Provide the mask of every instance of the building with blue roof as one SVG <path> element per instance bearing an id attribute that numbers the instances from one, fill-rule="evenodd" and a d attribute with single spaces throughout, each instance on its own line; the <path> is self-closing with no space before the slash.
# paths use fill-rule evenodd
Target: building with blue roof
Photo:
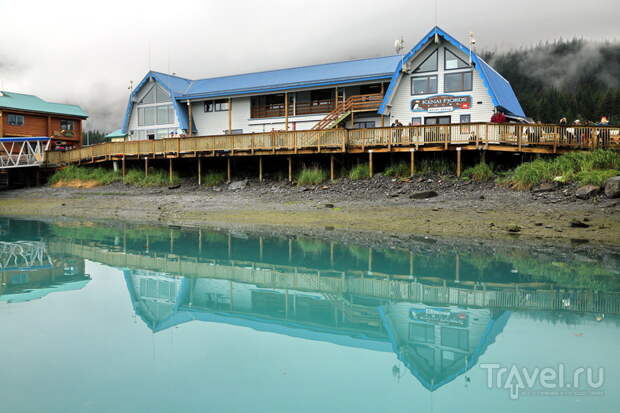
<path id="1" fill-rule="evenodd" d="M 199 136 L 250 133 L 278 130 L 302 130 L 343 126 L 347 128 L 369 128 L 389 125 L 397 121 L 403 124 L 435 124 L 488 122 L 496 109 L 513 118 L 524 118 L 525 114 L 509 82 L 473 51 L 438 27 L 434 27 L 405 55 L 389 56 L 194 80 L 153 71 L 149 71 L 129 96 L 121 134 L 127 134 L 129 140 L 159 139 L 174 136 L 194 135 Z M 356 97 L 362 100 L 377 103 L 365 105 L 363 109 L 351 110 L 344 103 Z"/>

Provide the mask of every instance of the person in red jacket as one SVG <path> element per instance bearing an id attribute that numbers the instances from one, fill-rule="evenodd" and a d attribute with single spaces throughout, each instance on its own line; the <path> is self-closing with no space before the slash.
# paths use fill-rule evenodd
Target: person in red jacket
<path id="1" fill-rule="evenodd" d="M 491 118 L 491 122 L 494 123 L 506 123 L 507 119 L 505 115 L 500 111 L 496 109 L 496 110 L 492 116 Z"/>

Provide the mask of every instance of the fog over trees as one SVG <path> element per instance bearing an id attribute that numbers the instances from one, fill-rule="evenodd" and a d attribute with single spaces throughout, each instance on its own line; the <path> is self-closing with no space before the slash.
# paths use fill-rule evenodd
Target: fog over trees
<path id="1" fill-rule="evenodd" d="M 566 117 L 570 123 L 576 119 L 598 122 L 603 115 L 608 116 L 612 124 L 620 125 L 620 42 L 595 42 L 578 39 L 542 43 L 536 46 L 501 52 L 485 52 L 481 54 L 497 71 L 510 81 L 527 115 L 537 121 L 548 123 L 557 123 L 561 117 Z"/>

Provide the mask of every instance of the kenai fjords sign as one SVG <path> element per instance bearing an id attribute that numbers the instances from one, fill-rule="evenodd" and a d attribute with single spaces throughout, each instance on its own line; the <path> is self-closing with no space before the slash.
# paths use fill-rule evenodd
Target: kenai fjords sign
<path id="1" fill-rule="evenodd" d="M 411 100 L 411 110 L 414 112 L 421 112 L 438 113 L 451 112 L 458 109 L 471 109 L 472 103 L 472 96 L 439 95 L 423 98 Z"/>

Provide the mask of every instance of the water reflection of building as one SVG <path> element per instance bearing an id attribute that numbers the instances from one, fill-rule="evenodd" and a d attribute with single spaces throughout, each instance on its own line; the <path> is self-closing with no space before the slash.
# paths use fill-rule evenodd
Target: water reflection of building
<path id="1" fill-rule="evenodd" d="M 0 301 L 11 303 L 35 300 L 54 292 L 77 290 L 81 289 L 91 280 L 85 273 L 84 260 L 73 257 L 51 257 L 48 253 L 45 243 L 37 241 L 17 241 L 15 242 L 0 242 Z"/>
<path id="2" fill-rule="evenodd" d="M 501 333 L 510 316 L 510 312 L 487 309 L 448 307 L 434 307 L 421 304 L 399 303 L 391 303 L 378 308 L 384 327 L 398 357 L 428 390 L 432 391 L 455 379 L 476 364 L 478 359 L 494 341 L 496 336 Z"/>
<path id="3" fill-rule="evenodd" d="M 432 391 L 451 381 L 475 365 L 479 357 L 501 332 L 511 312 L 493 310 L 450 307 L 434 307 L 418 303 L 398 302 L 370 297 L 330 294 L 288 289 L 280 289 L 219 279 L 201 278 L 187 278 L 146 271 L 128 271 L 125 276 L 135 312 L 154 333 L 194 320 L 230 324 L 297 337 L 378 351 L 393 352 L 427 389 Z"/>

